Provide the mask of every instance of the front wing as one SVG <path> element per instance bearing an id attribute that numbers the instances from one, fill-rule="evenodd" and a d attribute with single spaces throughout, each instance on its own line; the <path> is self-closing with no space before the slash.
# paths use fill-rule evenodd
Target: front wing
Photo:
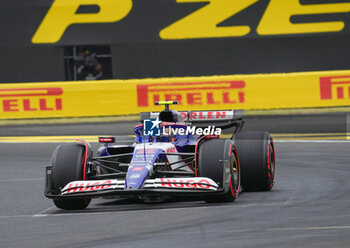
<path id="1" fill-rule="evenodd" d="M 46 176 L 46 188 L 45 193 L 46 197 L 54 199 L 90 197 L 97 197 L 111 195 L 165 195 L 196 195 L 219 194 L 224 192 L 212 179 L 203 177 L 183 178 L 163 178 L 149 179 L 145 180 L 143 187 L 140 189 L 125 189 L 125 180 L 117 179 L 96 180 L 94 181 L 89 180 L 85 181 L 76 181 L 68 183 L 61 191 L 53 193 L 50 186 L 51 184 L 49 175 Z"/>

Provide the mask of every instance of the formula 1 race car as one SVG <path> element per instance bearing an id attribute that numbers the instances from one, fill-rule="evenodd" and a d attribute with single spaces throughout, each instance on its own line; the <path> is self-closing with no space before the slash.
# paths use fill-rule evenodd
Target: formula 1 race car
<path id="1" fill-rule="evenodd" d="M 241 131 L 244 124 L 242 110 L 207 111 L 197 111 L 179 112 L 169 109 L 169 104 L 177 104 L 176 101 L 156 102 L 156 105 L 165 105 L 165 110 L 158 112 L 144 112 L 140 114 L 142 124 L 138 125 L 134 128 L 137 137 L 99 137 L 101 145 L 94 157 L 90 144 L 82 140 L 77 143 L 59 145 L 53 153 L 50 166 L 46 167 L 46 177 L 45 196 L 53 200 L 57 208 L 69 210 L 84 209 L 89 205 L 92 198 L 105 196 L 130 197 L 136 197 L 147 202 L 155 202 L 172 197 L 184 196 L 189 197 L 198 197 L 210 203 L 215 202 L 232 202 L 237 198 L 242 189 L 246 191 L 269 191 L 274 187 L 276 170 L 274 145 L 271 137 L 268 132 L 254 131 Z M 219 137 L 220 131 L 232 128 L 232 137 L 224 139 Z"/>

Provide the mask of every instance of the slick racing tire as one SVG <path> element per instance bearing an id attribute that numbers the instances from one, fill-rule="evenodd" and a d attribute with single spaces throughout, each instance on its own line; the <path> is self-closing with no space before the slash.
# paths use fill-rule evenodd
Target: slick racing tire
<path id="1" fill-rule="evenodd" d="M 52 162 L 52 179 L 53 183 L 52 187 L 55 192 L 60 192 L 61 189 L 66 186 L 69 182 L 81 180 L 83 179 L 83 159 L 85 152 L 85 147 L 80 144 L 64 144 L 57 147 L 53 153 Z M 53 200 L 57 208 L 68 210 L 75 210 L 84 209 L 90 204 L 91 198 L 83 198 L 81 199 L 58 199 Z"/>
<path id="2" fill-rule="evenodd" d="M 239 153 L 241 172 L 242 188 L 246 191 L 270 191 L 273 187 L 275 183 L 276 172 L 275 153 L 273 140 L 268 132 L 256 131 L 249 131 L 236 134 L 233 139 Z"/>
<path id="3" fill-rule="evenodd" d="M 240 166 L 237 151 L 231 140 L 223 139 L 215 139 L 206 141 L 200 145 L 198 155 L 198 175 L 201 177 L 207 177 L 218 183 L 220 188 L 224 190 L 224 194 L 207 196 L 203 199 L 208 203 L 225 202 L 233 202 L 237 198 L 240 191 Z"/>

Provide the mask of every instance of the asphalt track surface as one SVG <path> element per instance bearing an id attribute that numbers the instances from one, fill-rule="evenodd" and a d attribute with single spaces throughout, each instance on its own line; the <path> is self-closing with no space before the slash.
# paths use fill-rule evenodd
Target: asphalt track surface
<path id="1" fill-rule="evenodd" d="M 116 199 L 94 199 L 88 209 L 81 211 L 62 211 L 54 207 L 52 201 L 43 197 L 44 181 L 44 168 L 49 163 L 52 152 L 57 144 L 53 143 L 23 144 L 0 143 L 0 248 L 15 247 L 124 247 L 273 247 L 279 248 L 314 247 L 349 247 L 350 241 L 350 141 L 320 141 L 314 141 L 280 141 L 275 144 L 277 165 L 277 182 L 274 189 L 270 192 L 242 193 L 234 203 L 224 204 L 208 204 L 203 201 L 173 201 L 157 204 L 147 204 L 139 202 Z M 338 122 L 334 124 L 343 128 L 347 124 Z M 66 131 L 75 133 L 66 126 Z M 123 129 L 123 123 L 116 127 Z M 94 130 L 95 134 L 101 130 Z M 320 128 L 313 131 L 320 132 Z M 48 135 L 51 133 L 41 132 Z"/>

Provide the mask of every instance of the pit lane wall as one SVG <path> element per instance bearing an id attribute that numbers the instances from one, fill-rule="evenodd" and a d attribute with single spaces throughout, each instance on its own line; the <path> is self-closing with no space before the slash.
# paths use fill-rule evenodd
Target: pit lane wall
<path id="1" fill-rule="evenodd" d="M 180 100 L 180 105 L 175 109 L 180 110 L 250 109 L 272 109 L 350 106 L 350 71 L 329 71 L 327 72 L 319 72 L 276 74 L 246 75 L 194 77 L 126 80 L 92 81 L 41 83 L 0 84 L 0 108 L 1 112 L 0 119 L 46 118 L 61 117 L 108 116 L 136 114 L 142 111 L 153 111 L 161 109 L 153 105 L 156 100 Z"/>

